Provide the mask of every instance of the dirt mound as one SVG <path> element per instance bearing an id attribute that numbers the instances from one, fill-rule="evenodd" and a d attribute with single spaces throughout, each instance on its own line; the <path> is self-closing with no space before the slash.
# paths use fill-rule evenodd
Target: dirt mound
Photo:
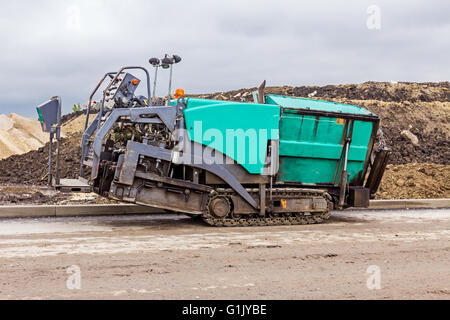
<path id="1" fill-rule="evenodd" d="M 372 100 L 365 101 L 361 100 L 333 99 L 334 101 L 358 105 L 366 108 L 378 115 L 381 120 L 381 125 L 387 145 L 391 148 L 392 152 L 389 162 L 392 164 L 406 164 L 412 162 L 444 164 L 450 164 L 450 103 L 446 102 L 423 102 L 411 103 L 407 101 L 403 103 L 387 102 Z M 415 146 L 408 140 L 404 138 L 400 134 L 402 130 L 408 130 L 418 137 L 419 141 L 419 146 Z"/>
<path id="2" fill-rule="evenodd" d="M 326 99 L 376 100 L 390 102 L 432 102 L 436 101 L 443 102 L 450 102 L 450 82 L 424 83 L 418 83 L 400 82 L 396 83 L 386 82 L 367 82 L 360 84 L 331 85 L 321 86 L 301 86 L 297 87 L 287 86 L 272 86 L 265 89 L 266 93 L 271 94 L 288 95 L 300 97 L 305 97 Z M 250 94 L 258 88 L 254 87 L 224 92 L 219 92 L 208 94 L 198 94 L 193 96 L 211 99 L 242 101 L 253 101 L 252 94 Z"/>
<path id="3" fill-rule="evenodd" d="M 316 86 L 309 86 L 295 87 L 292 91 L 293 95 L 306 97 L 312 94 L 316 97 L 327 98 L 340 98 L 364 100 L 378 100 L 392 102 L 401 102 L 405 101 L 416 102 L 428 102 L 437 101 L 446 102 L 450 101 L 450 82 L 430 83 L 415 83 L 401 82 L 397 83 L 383 82 L 367 82 L 362 84 L 330 85 L 320 87 Z"/>
<path id="4" fill-rule="evenodd" d="M 450 165 L 441 165 L 421 163 L 393 166 L 395 165 L 388 165 L 382 180 L 380 188 L 377 194 L 377 199 L 393 199 L 397 198 L 401 199 L 414 198 L 450 198 Z"/>
<path id="5" fill-rule="evenodd" d="M 24 187 L 10 187 L 6 188 L 0 188 L 0 203 L 3 205 L 11 205 L 18 204 L 22 205 L 29 204 L 52 204 L 52 197 L 40 191 L 35 189 L 31 189 Z"/>
<path id="6" fill-rule="evenodd" d="M 12 114 L 8 116 L 4 115 L 0 115 L 0 160 L 15 155 L 21 155 L 30 151 L 36 151 L 48 143 L 49 139 L 49 134 L 43 132 L 39 121 L 33 119 L 25 118 L 16 114 Z M 85 111 L 79 111 L 74 113 L 69 114 L 62 117 L 62 137 L 75 135 L 79 135 L 84 130 L 85 118 Z M 14 159 L 27 162 L 26 159 L 28 155 L 23 156 L 25 157 L 13 158 Z M 89 121 L 93 120 L 95 116 L 91 116 Z M 80 139 L 76 144 L 80 145 Z"/>
<path id="7" fill-rule="evenodd" d="M 376 100 L 360 100 L 338 99 L 332 99 L 333 101 L 351 104 L 364 107 L 377 114 L 385 125 L 394 125 L 394 126 L 406 128 L 410 125 L 414 127 L 420 128 L 426 133 L 431 134 L 438 130 L 442 133 L 450 137 L 450 102 L 420 102 L 412 103 L 408 101 L 400 102 L 387 102 Z"/>
<path id="8" fill-rule="evenodd" d="M 37 184 L 46 184 L 47 179 L 48 165 L 49 142 L 45 146 L 21 155 L 14 155 L 6 159 L 0 160 L 0 183 L 4 185 L 13 184 L 26 184 L 30 185 Z M 80 140 L 81 142 L 81 134 L 76 134 L 66 138 L 62 138 L 61 142 L 60 165 L 60 176 L 66 178 L 77 178 L 79 173 L 81 153 Z M 54 143 L 53 148 L 56 149 L 56 143 Z"/>
<path id="9" fill-rule="evenodd" d="M 76 111 L 69 114 L 63 115 L 61 117 L 61 123 L 64 124 L 69 121 L 82 115 L 84 115 L 86 114 L 86 110 L 84 109 L 85 110 Z"/>
<path id="10" fill-rule="evenodd" d="M 0 161 L 0 184 L 6 185 L 11 184 L 23 184 L 32 185 L 47 184 L 48 161 L 49 145 L 47 136 L 44 143 L 36 146 L 30 151 L 26 153 L 17 153 Z M 62 127 L 62 131 L 65 136 L 61 141 L 60 166 L 60 176 L 64 178 L 78 178 L 78 174 L 80 166 L 81 150 L 81 137 L 85 122 L 85 114 L 81 111 L 75 113 L 70 116 L 65 118 L 65 122 Z M 56 143 L 53 143 L 53 150 L 56 151 Z M 38 132 L 42 132 L 39 124 Z M 1 147 L 1 131 L 0 133 L 0 149 Z M 90 117 L 91 122 L 94 116 Z"/>
<path id="11" fill-rule="evenodd" d="M 418 137 L 420 142 L 420 146 L 414 146 L 411 142 L 400 136 L 400 132 L 398 127 L 391 127 L 383 125 L 383 131 L 385 135 L 387 144 L 392 150 L 389 161 L 392 164 L 405 164 L 413 162 L 425 162 L 450 165 L 450 142 L 446 136 L 436 130 L 435 134 L 426 134 L 419 128 L 412 128 L 410 131 Z"/>

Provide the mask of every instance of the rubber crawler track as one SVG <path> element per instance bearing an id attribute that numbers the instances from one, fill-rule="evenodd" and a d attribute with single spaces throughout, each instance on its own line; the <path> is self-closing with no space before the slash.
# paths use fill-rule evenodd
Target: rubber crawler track
<path id="1" fill-rule="evenodd" d="M 229 215 L 224 218 L 218 218 L 213 216 L 209 210 L 209 203 L 214 197 L 221 196 L 230 196 L 236 193 L 231 189 L 216 189 L 216 192 L 209 198 L 206 212 L 202 214 L 203 221 L 212 226 L 231 227 L 265 226 L 288 225 L 295 225 L 316 224 L 320 223 L 329 218 L 329 212 L 332 207 L 331 198 L 328 193 L 318 190 L 294 188 L 277 188 L 273 190 L 272 197 L 275 199 L 284 199 L 288 198 L 303 199 L 307 198 L 308 199 L 320 197 L 325 198 L 328 204 L 327 211 L 310 213 L 305 212 L 299 213 L 289 213 L 273 215 L 266 214 L 265 216 L 259 216 L 258 214 L 250 215 L 244 215 L 234 218 Z M 246 189 L 251 194 L 258 194 L 258 189 Z"/>

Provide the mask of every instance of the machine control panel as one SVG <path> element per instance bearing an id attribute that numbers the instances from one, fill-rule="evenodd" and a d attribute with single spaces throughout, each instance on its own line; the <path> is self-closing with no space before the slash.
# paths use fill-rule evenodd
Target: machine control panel
<path id="1" fill-rule="evenodd" d="M 36 107 L 43 132 L 52 132 L 53 125 L 57 124 L 60 111 L 59 103 L 58 99 L 52 99 Z"/>
<path id="2" fill-rule="evenodd" d="M 123 104 L 127 104 L 133 97 L 134 93 L 140 82 L 140 80 L 131 74 L 130 73 L 126 73 L 123 78 L 121 82 L 120 82 L 116 91 L 112 99 L 116 101 L 120 99 Z"/>

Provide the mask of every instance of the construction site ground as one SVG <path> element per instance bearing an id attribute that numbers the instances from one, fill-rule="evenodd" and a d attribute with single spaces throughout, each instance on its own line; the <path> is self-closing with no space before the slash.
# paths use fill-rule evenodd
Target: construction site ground
<path id="1" fill-rule="evenodd" d="M 450 270 L 447 265 L 450 258 L 450 209 L 435 210 L 352 211 L 334 212 L 326 223 L 317 225 L 242 228 L 211 228 L 198 221 L 181 215 L 113 216 L 78 218 L 53 218 L 0 220 L 0 299 L 243 299 L 450 299 Z M 71 280 L 75 269 L 79 277 L 75 283 Z"/>
<path id="2" fill-rule="evenodd" d="M 411 210 L 355 210 L 332 213 L 331 218 L 323 224 L 311 225 L 240 228 L 213 228 L 183 215 L 167 214 L 50 218 L 0 219 L 0 299 L 297 299 L 450 299 L 450 244 L 450 209 L 416 209 Z M 450 198 L 450 86 L 449 82 L 433 83 L 386 83 L 368 82 L 363 84 L 298 87 L 268 87 L 265 92 L 354 104 L 365 107 L 379 115 L 387 146 L 393 150 L 378 193 L 377 199 Z M 110 204 L 115 202 L 91 193 L 62 193 L 47 187 L 48 143 L 32 134 L 34 129 L 21 133 L 20 118 L 14 115 L 0 117 L 0 160 L 0 205 Z M 77 179 L 80 163 L 80 144 L 84 120 L 83 111 L 63 116 L 63 137 L 61 152 L 61 177 Z M 194 96 L 205 98 L 251 102 L 251 93 L 256 87 Z M 79 288 L 70 285 L 74 270 L 79 270 Z M 16 137 L 24 138 L 24 144 L 16 148 Z M 36 128 L 36 122 L 26 121 L 27 128 Z M 417 138 L 418 144 L 407 137 L 411 134 Z"/>

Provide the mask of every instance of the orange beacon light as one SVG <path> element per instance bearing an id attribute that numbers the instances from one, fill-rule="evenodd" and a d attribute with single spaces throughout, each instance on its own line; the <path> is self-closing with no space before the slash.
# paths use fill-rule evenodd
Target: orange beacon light
<path id="1" fill-rule="evenodd" d="M 182 89 L 176 89 L 175 94 L 175 99 L 177 99 L 181 97 L 184 97 L 184 90 Z"/>

